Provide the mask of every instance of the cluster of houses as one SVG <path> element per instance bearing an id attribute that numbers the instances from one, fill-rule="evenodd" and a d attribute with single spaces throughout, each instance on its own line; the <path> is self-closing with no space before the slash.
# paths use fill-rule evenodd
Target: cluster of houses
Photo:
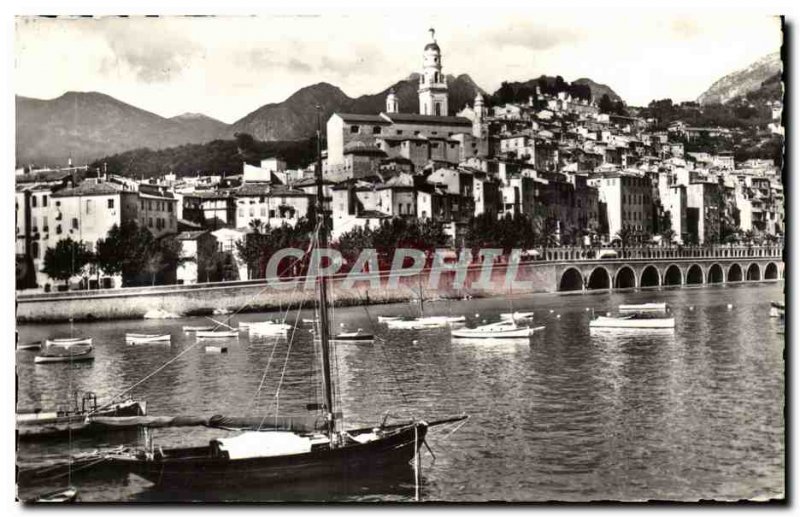
<path id="1" fill-rule="evenodd" d="M 326 144 L 322 160 L 324 207 L 331 219 L 333 240 L 358 227 L 375 227 L 392 218 L 412 218 L 440 223 L 455 247 L 461 245 L 472 217 L 526 217 L 549 229 L 555 241 L 565 245 L 610 244 L 625 234 L 645 243 L 669 233 L 672 243 L 717 243 L 722 226 L 780 236 L 784 231 L 784 197 L 780 171 L 771 160 L 751 160 L 736 164 L 731 153 L 684 152 L 684 142 L 704 133 L 711 138 L 731 138 L 729 129 L 691 128 L 677 122 L 666 131 L 655 131 L 645 119 L 601 113 L 595 102 L 573 98 L 565 91 L 552 96 L 538 91 L 525 102 L 488 107 L 478 91 L 472 104 L 449 116 L 447 77 L 442 72 L 441 50 L 432 35 L 424 50 L 419 87 L 419 113 L 404 112 L 394 91 L 388 93 L 385 112 L 374 114 L 333 113 L 327 122 Z M 313 210 L 318 185 L 313 164 L 304 170 L 289 170 L 280 158 L 268 158 L 258 165 L 244 164 L 242 175 L 183 177 L 167 174 L 160 178 L 143 181 L 73 167 L 39 171 L 19 170 L 16 177 L 17 256 L 35 272 L 30 285 L 40 287 L 53 283 L 41 270 L 45 250 L 67 236 L 93 246 L 113 225 L 132 219 L 159 237 L 174 233 L 182 244 L 185 258 L 177 274 L 178 283 L 202 282 L 201 250 L 229 252 L 250 233 L 267 227 L 294 226 Z M 87 288 L 119 286 L 119 280 L 97 271 Z M 247 268 L 237 256 L 240 279 L 247 278 Z"/>

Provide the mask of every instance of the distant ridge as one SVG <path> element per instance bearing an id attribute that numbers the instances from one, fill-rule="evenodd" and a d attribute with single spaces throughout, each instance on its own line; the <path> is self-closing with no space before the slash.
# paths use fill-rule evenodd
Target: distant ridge
<path id="1" fill-rule="evenodd" d="M 779 52 L 775 52 L 761 58 L 745 68 L 728 74 L 716 81 L 703 93 L 697 99 L 698 103 L 705 105 L 726 103 L 732 99 L 743 96 L 752 91 L 759 89 L 764 81 L 781 72 L 783 64 Z"/>

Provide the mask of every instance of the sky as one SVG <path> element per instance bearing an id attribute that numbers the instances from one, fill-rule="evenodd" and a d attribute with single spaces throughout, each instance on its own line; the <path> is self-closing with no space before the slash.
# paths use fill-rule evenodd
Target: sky
<path id="1" fill-rule="evenodd" d="M 709 13 L 692 16 L 652 13 L 627 16 L 620 10 L 611 15 L 550 13 L 459 15 L 419 15 L 411 8 L 406 14 L 346 16 L 340 15 L 119 18 L 16 18 L 13 90 L 19 95 L 44 99 L 55 98 L 68 91 L 98 91 L 166 117 L 195 111 L 231 123 L 267 103 L 280 102 L 302 87 L 321 82 L 333 83 L 351 97 L 377 92 L 419 70 L 431 26 L 442 49 L 443 72 L 449 74 L 468 74 L 485 90 L 492 93 L 504 81 L 523 81 L 543 75 L 560 75 L 570 82 L 583 76 L 608 85 L 631 105 L 644 105 L 653 99 L 693 100 L 719 78 L 781 48 L 782 37 L 779 19 L 750 13 L 724 15 Z"/>

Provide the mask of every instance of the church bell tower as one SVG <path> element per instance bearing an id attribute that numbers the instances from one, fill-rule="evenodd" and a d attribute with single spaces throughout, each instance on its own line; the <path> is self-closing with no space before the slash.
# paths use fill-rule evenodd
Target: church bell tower
<path id="1" fill-rule="evenodd" d="M 420 115 L 448 116 L 448 96 L 446 79 L 442 73 L 441 52 L 435 38 L 435 30 L 430 28 L 431 41 L 425 46 L 423 56 L 423 68 L 418 91 L 419 97 Z"/>

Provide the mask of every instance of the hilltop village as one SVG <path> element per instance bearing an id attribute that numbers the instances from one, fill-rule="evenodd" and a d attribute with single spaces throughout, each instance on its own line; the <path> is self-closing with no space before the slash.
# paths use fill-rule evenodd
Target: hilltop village
<path id="1" fill-rule="evenodd" d="M 506 247 L 529 249 L 562 246 L 590 247 L 719 245 L 780 240 L 784 233 L 784 196 L 780 165 L 769 159 L 735 160 L 732 151 L 719 151 L 719 144 L 703 149 L 697 142 L 731 142 L 737 129 L 714 127 L 692 127 L 679 120 L 659 129 L 653 119 L 619 114 L 605 108 L 599 98 L 574 97 L 567 91 L 545 91 L 537 87 L 525 101 L 490 105 L 479 90 L 469 106 L 450 106 L 442 53 L 432 30 L 430 42 L 424 46 L 419 81 L 419 114 L 406 111 L 393 91 L 388 94 L 384 111 L 372 114 L 335 113 L 321 122 L 323 187 L 332 240 L 343 248 L 375 244 L 381 231 L 384 241 L 407 244 L 415 238 L 433 246 L 456 248 L 490 244 L 494 236 Z M 159 178 L 136 179 L 85 166 L 54 169 L 18 169 L 16 177 L 17 289 L 49 290 L 73 288 L 93 289 L 157 283 L 188 283 L 261 277 L 265 260 L 281 243 L 289 244 L 308 232 L 318 186 L 313 163 L 303 169 L 290 169 L 280 157 L 269 157 L 256 164 L 244 163 L 241 174 L 180 177 L 167 172 Z M 764 132 L 782 134 L 780 103 L 769 103 L 774 119 Z"/>

